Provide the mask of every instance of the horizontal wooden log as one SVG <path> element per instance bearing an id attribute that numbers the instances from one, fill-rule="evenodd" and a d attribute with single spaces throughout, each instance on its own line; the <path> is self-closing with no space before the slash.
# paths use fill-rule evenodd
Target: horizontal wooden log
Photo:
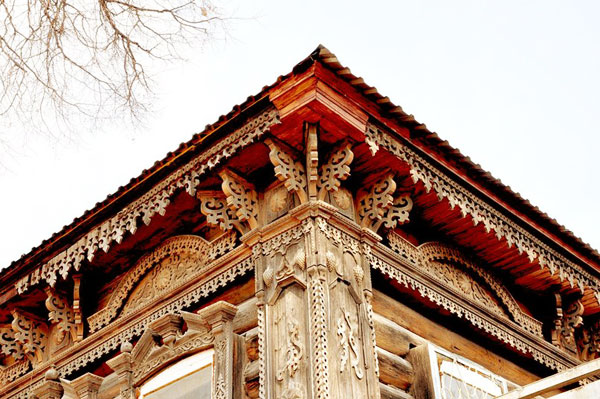
<path id="1" fill-rule="evenodd" d="M 403 390 L 407 390 L 412 384 L 414 377 L 414 373 L 412 365 L 406 360 L 401 357 L 380 348 L 377 348 L 377 353 L 379 365 L 380 381 L 386 384 L 392 385 Z"/>
<path id="2" fill-rule="evenodd" d="M 377 346 L 399 356 L 403 357 L 406 356 L 411 348 L 419 345 L 425 342 L 423 339 L 409 332 L 392 321 L 379 314 L 374 314 L 374 322 L 376 334 L 376 342 Z"/>
<path id="3" fill-rule="evenodd" d="M 381 399 L 413 399 L 413 397 L 408 393 L 402 390 L 387 384 L 381 383 L 379 384 L 380 390 Z"/>
<path id="4" fill-rule="evenodd" d="M 520 385 L 525 385 L 539 379 L 539 377 L 532 373 L 464 337 L 425 317 L 421 314 L 378 290 L 374 290 L 373 308 L 375 312 L 394 322 L 401 327 L 443 348 L 473 361 L 493 372 Z"/>
<path id="5" fill-rule="evenodd" d="M 258 359 L 258 326 L 245 333 L 245 345 L 246 355 L 249 361 L 254 361 Z"/>
<path id="6" fill-rule="evenodd" d="M 254 361 L 247 363 L 244 370 L 244 381 L 250 381 L 248 380 L 258 379 L 259 373 L 259 362 L 257 361 Z"/>
<path id="7" fill-rule="evenodd" d="M 233 326 L 234 332 L 240 334 L 244 332 L 249 330 L 257 325 L 258 323 L 257 307 L 256 304 L 257 300 L 255 296 L 243 302 L 238 305 L 238 310 L 233 320 Z"/>

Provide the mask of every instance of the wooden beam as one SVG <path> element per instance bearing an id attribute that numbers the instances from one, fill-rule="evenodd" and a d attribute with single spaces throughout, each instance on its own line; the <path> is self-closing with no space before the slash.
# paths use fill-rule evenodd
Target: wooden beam
<path id="1" fill-rule="evenodd" d="M 548 392 L 574 383 L 589 377 L 600 373 L 600 358 L 595 360 L 579 365 L 567 370 L 529 384 L 519 389 L 499 397 L 496 399 L 529 399 Z"/>

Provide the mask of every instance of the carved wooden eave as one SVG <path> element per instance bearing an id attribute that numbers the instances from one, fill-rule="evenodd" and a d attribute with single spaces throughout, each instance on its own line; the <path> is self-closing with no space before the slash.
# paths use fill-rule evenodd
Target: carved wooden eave
<path id="1" fill-rule="evenodd" d="M 457 317 L 506 351 L 558 371 L 600 354 L 600 328 L 591 322 L 600 316 L 600 256 L 553 227 L 505 192 L 484 181 L 425 133 L 426 128 L 341 66 L 333 55 L 321 47 L 286 75 L 162 161 L 1 276 L 0 302 L 7 310 L 0 310 L 1 396 L 22 399 L 35 390 L 96 392 L 101 381 L 87 370 L 104 361 L 119 375 L 122 397 L 133 397 L 132 387 L 156 371 L 147 365 L 172 362 L 186 351 L 220 346 L 216 387 L 223 398 L 232 396 L 230 355 L 240 338 L 231 331 L 237 308 L 221 303 L 199 308 L 212 300 L 216 292 L 239 282 L 254 284 L 253 310 L 257 325 L 259 398 L 310 396 L 304 379 L 314 380 L 313 397 L 327 398 L 330 386 L 338 386 L 343 397 L 379 397 L 378 366 L 372 303 L 374 289 L 384 286 L 438 307 L 441 317 Z M 557 301 L 539 311 L 518 293 L 527 292 L 538 298 L 550 292 Z M 552 320 L 535 319 L 552 313 Z"/>

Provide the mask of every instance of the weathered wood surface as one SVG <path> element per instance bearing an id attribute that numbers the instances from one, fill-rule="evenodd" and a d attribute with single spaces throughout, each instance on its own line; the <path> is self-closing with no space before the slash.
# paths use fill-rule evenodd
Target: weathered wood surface
<path id="1" fill-rule="evenodd" d="M 520 385 L 528 384 L 539 379 L 536 375 L 511 362 L 471 341 L 467 338 L 453 332 L 441 325 L 425 317 L 414 310 L 379 291 L 374 289 L 374 297 L 373 306 L 375 313 L 384 317 L 401 327 L 443 348 L 473 361 L 493 372 Z"/>
<path id="2" fill-rule="evenodd" d="M 402 390 L 392 386 L 380 382 L 379 386 L 381 395 L 381 399 L 413 399 L 413 396 L 406 392 Z"/>
<path id="3" fill-rule="evenodd" d="M 401 357 L 380 348 L 377 348 L 377 354 L 379 363 L 380 381 L 386 384 L 394 386 L 403 390 L 407 390 L 412 384 L 414 377 L 414 372 L 411 363 Z"/>

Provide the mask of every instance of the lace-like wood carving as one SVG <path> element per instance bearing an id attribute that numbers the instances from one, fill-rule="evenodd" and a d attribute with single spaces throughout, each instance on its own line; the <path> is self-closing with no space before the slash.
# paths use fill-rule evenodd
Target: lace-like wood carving
<path id="1" fill-rule="evenodd" d="M 149 224 L 154 215 L 164 213 L 173 195 L 180 190 L 185 190 L 189 195 L 194 196 L 202 175 L 211 170 L 233 154 L 252 143 L 267 132 L 271 126 L 280 123 L 278 111 L 274 108 L 270 108 L 250 119 L 242 126 L 229 135 L 165 178 L 141 197 L 126 207 L 115 216 L 91 230 L 74 244 L 58 254 L 15 284 L 18 293 L 22 294 L 32 286 L 44 281 L 54 287 L 58 275 L 65 279 L 72 270 L 78 271 L 84 259 L 92 259 L 99 248 L 108 251 L 113 242 L 120 243 L 126 233 L 134 234 L 140 221 Z"/>
<path id="2" fill-rule="evenodd" d="M 15 309 L 11 311 L 13 318 L 11 325 L 14 332 L 14 338 L 17 343 L 21 345 L 23 354 L 28 357 L 30 361 L 34 364 L 42 362 L 45 358 L 45 352 L 48 334 L 48 329 L 45 323 L 33 316 L 26 314 L 19 310 Z"/>
<path id="3" fill-rule="evenodd" d="M 404 259 L 457 292 L 467 300 L 472 300 L 489 310 L 502 317 L 506 317 L 504 312 L 482 287 L 465 272 L 448 262 L 459 264 L 482 279 L 495 295 L 499 301 L 508 311 L 512 320 L 531 333 L 539 337 L 543 337 L 542 330 L 542 323 L 525 313 L 501 282 L 491 274 L 464 255 L 456 248 L 436 242 L 426 243 L 416 247 L 396 233 L 392 231 L 388 235 L 389 246 Z"/>
<path id="4" fill-rule="evenodd" d="M 226 196 L 227 204 L 235 214 L 239 221 L 248 223 L 250 231 L 258 226 L 258 196 L 252 184 L 248 182 L 240 176 L 229 170 L 225 170 L 218 174 L 223 178 L 222 189 Z"/>
<path id="5" fill-rule="evenodd" d="M 46 307 L 48 310 L 48 319 L 52 324 L 56 324 L 58 332 L 55 338 L 57 343 L 62 344 L 69 334 L 72 340 L 76 342 L 79 338 L 78 333 L 78 327 L 75 322 L 75 313 L 64 296 L 58 294 L 54 289 L 47 287 L 45 290 L 47 294 L 47 298 L 45 302 Z"/>
<path id="6" fill-rule="evenodd" d="M 537 260 L 541 266 L 548 269 L 552 275 L 557 273 L 561 281 L 568 281 L 571 287 L 578 287 L 583 294 L 585 286 L 590 288 L 593 292 L 599 304 L 600 302 L 600 284 L 598 280 L 580 266 L 572 262 L 521 227 L 487 203 L 460 185 L 453 179 L 388 133 L 369 122 L 365 132 L 365 140 L 369 146 L 373 155 L 382 147 L 410 166 L 410 172 L 414 183 L 421 181 L 428 192 L 433 189 L 436 193 L 440 201 L 446 199 L 452 209 L 458 206 L 463 216 L 470 215 L 475 225 L 482 223 L 486 231 L 494 231 L 498 240 L 504 239 L 510 247 L 515 246 L 520 253 L 526 253 L 532 262 Z"/>

